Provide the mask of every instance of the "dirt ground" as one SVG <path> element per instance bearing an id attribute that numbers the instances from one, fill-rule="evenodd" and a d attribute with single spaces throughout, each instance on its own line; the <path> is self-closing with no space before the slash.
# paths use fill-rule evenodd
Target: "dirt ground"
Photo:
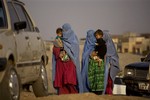
<path id="1" fill-rule="evenodd" d="M 34 92 L 21 92 L 21 99 L 19 100 L 150 100 L 150 97 L 141 97 L 127 96 L 111 95 L 96 95 L 92 93 L 75 94 L 63 95 L 50 95 L 46 97 L 41 97 L 36 98 L 33 93 Z M 140 58 L 143 57 L 139 55 L 135 55 L 128 53 L 125 54 L 119 53 L 120 64 L 120 68 L 122 71 L 122 75 L 123 73 L 124 66 L 128 64 L 133 62 L 140 61 Z M 49 57 L 49 64 L 47 66 L 48 81 L 49 87 L 49 93 L 51 94 L 55 93 L 55 91 L 52 85 L 51 74 L 52 70 L 51 66 L 52 56 L 52 46 L 51 46 L 49 51 L 47 51 L 47 53 Z M 81 60 L 82 48 L 83 50 L 83 45 L 80 45 L 80 58 Z"/>
<path id="2" fill-rule="evenodd" d="M 59 95 L 50 95 L 46 97 L 40 97 L 36 98 L 33 93 L 26 92 L 22 92 L 21 95 L 21 99 L 19 100 L 150 100 L 150 97 L 142 97 L 128 96 L 124 96 L 108 95 L 96 95 L 92 93 L 76 94 L 61 95 L 57 96 Z"/>

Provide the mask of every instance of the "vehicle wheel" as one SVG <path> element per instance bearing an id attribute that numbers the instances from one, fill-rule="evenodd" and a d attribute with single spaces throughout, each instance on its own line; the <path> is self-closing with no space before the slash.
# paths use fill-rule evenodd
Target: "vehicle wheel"
<path id="1" fill-rule="evenodd" d="M 48 84 L 47 75 L 45 67 L 43 63 L 41 63 L 41 67 L 40 72 L 41 72 L 39 78 L 32 84 L 33 90 L 34 93 L 36 97 L 38 97 L 47 96 L 48 94 Z"/>
<path id="2" fill-rule="evenodd" d="M 132 93 L 133 91 L 130 86 L 126 85 L 126 95 L 128 96 L 132 96 Z"/>
<path id="3" fill-rule="evenodd" d="M 0 86 L 0 99 L 5 100 L 19 100 L 20 98 L 20 83 L 18 75 L 16 71 L 13 67 L 13 65 L 11 61 L 8 61 L 7 68 L 9 69 L 7 69 L 4 77 Z"/>

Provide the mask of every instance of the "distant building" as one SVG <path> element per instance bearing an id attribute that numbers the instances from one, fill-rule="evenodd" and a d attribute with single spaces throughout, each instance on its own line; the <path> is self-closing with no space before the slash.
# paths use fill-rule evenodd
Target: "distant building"
<path id="1" fill-rule="evenodd" d="M 112 35 L 112 39 L 115 45 L 116 49 L 118 52 L 122 52 L 122 35 Z"/>
<path id="2" fill-rule="evenodd" d="M 150 52 L 150 33 L 141 33 L 141 34 L 130 32 L 126 32 L 128 33 L 124 33 L 123 35 L 112 35 L 112 39 L 118 52 L 127 53 L 143 54 L 145 55 L 146 54 L 149 52 Z"/>

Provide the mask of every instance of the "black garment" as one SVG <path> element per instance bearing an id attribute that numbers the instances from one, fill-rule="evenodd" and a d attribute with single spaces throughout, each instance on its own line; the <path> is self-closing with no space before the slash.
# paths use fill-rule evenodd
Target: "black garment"
<path id="1" fill-rule="evenodd" d="M 99 57 L 102 59 L 104 59 L 104 57 L 107 51 L 107 48 L 105 43 L 107 43 L 101 38 L 96 40 L 98 41 L 95 43 L 99 44 L 95 46 L 95 51 L 99 53 L 96 54 L 98 54 L 98 58 Z"/>

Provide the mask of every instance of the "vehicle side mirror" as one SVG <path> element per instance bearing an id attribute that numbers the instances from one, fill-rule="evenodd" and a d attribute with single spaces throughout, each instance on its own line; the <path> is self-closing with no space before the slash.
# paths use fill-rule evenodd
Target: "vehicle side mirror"
<path id="1" fill-rule="evenodd" d="M 22 29 L 25 29 L 26 27 L 27 26 L 25 21 L 20 21 L 22 22 L 18 22 L 14 23 L 14 27 L 16 31 L 18 31 Z"/>
<path id="2" fill-rule="evenodd" d="M 35 31 L 39 33 L 40 31 L 38 27 L 33 28 L 35 29 Z"/>
<path id="3" fill-rule="evenodd" d="M 141 58 L 141 62 L 143 62 L 145 58 Z"/>

